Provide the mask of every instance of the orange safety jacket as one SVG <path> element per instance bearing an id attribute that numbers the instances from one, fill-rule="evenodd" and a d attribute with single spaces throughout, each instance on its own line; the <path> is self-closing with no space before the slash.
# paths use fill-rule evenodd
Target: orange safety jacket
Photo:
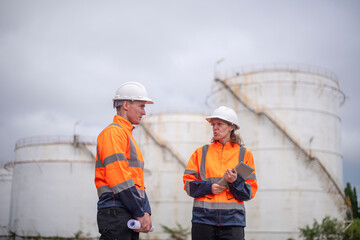
<path id="1" fill-rule="evenodd" d="M 99 134 L 97 141 L 97 151 L 95 173 L 95 183 L 99 197 L 98 208 L 104 208 L 117 206 L 126 208 L 136 217 L 142 217 L 146 211 L 151 214 L 149 202 L 145 192 L 143 168 L 144 168 L 144 161 L 140 150 L 132 134 L 133 127 L 131 123 L 118 115 L 115 115 L 112 123 Z"/>
<path id="2" fill-rule="evenodd" d="M 199 148 L 198 147 L 191 157 L 188 163 L 183 176 L 184 188 L 188 195 L 194 198 L 192 222 L 218 226 L 246 226 L 244 201 L 254 198 L 258 188 L 257 184 L 255 171 L 244 180 L 238 173 L 237 180 L 230 184 L 228 189 L 219 194 L 212 194 L 212 184 L 217 183 L 223 176 L 224 172 L 228 169 L 232 169 L 241 161 L 255 169 L 254 160 L 251 151 L 236 144 L 229 142 L 224 145 L 217 141 Z"/>

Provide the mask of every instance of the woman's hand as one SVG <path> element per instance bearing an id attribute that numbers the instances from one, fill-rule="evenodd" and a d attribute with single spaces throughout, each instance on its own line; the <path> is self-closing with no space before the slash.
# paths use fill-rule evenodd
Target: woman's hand
<path id="1" fill-rule="evenodd" d="M 227 182 L 232 183 L 237 179 L 237 173 L 235 169 L 233 168 L 232 170 L 228 169 L 226 170 L 224 174 L 224 178 Z"/>
<path id="2" fill-rule="evenodd" d="M 225 190 L 226 190 L 226 187 L 219 185 L 214 183 L 213 185 L 212 183 L 212 193 L 215 194 L 219 194 Z"/>

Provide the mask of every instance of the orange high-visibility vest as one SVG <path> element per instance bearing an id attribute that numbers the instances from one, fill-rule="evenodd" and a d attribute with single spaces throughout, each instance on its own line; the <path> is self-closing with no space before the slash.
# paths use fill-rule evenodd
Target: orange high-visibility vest
<path id="1" fill-rule="evenodd" d="M 194 197 L 193 210 L 193 217 L 192 222 L 221 226 L 245 226 L 245 211 L 244 202 L 253 198 L 257 191 L 256 170 L 245 180 L 238 175 L 237 179 L 234 183 L 230 184 L 228 189 L 219 194 L 212 194 L 211 185 L 218 182 L 222 178 L 225 171 L 233 168 L 241 161 L 255 169 L 254 160 L 251 151 L 236 144 L 233 146 L 230 141 L 223 146 L 220 142 L 215 142 L 209 145 L 206 145 L 196 150 L 191 157 L 187 165 L 183 178 L 184 184 L 184 188 L 188 195 Z"/>
<path id="2" fill-rule="evenodd" d="M 101 208 L 115 206 L 127 207 L 136 217 L 142 217 L 146 211 L 150 213 L 150 207 L 145 192 L 143 168 L 144 168 L 144 161 L 140 150 L 132 134 L 133 127 L 131 123 L 118 115 L 115 115 L 113 122 L 100 133 L 97 140 L 97 152 L 95 174 L 95 183 L 98 193 L 99 198 L 98 207 Z"/>

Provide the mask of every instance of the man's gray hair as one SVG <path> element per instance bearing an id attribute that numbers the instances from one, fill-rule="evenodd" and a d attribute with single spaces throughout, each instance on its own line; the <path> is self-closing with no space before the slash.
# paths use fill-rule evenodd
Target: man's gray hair
<path id="1" fill-rule="evenodd" d="M 124 100 L 115 100 L 113 103 L 113 107 L 116 108 L 122 106 L 124 102 Z"/>

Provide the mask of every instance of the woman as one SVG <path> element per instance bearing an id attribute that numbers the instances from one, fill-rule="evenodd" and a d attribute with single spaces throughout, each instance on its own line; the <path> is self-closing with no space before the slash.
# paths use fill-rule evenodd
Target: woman
<path id="1" fill-rule="evenodd" d="M 240 136 L 234 132 L 239 128 L 237 114 L 230 108 L 222 106 L 214 111 L 212 115 L 206 118 L 213 128 L 213 138 L 211 144 L 198 148 L 193 154 L 189 160 L 183 178 L 184 184 L 184 188 L 188 195 L 194 198 L 191 236 L 193 240 L 237 239 L 244 240 L 245 214 L 244 201 L 250 200 L 255 196 L 257 189 L 257 184 L 255 175 L 255 171 L 244 180 L 233 168 L 241 161 L 255 169 L 253 157 L 251 152 L 243 146 Z M 217 184 L 223 177 L 227 182 L 228 186 L 222 186 Z"/>

